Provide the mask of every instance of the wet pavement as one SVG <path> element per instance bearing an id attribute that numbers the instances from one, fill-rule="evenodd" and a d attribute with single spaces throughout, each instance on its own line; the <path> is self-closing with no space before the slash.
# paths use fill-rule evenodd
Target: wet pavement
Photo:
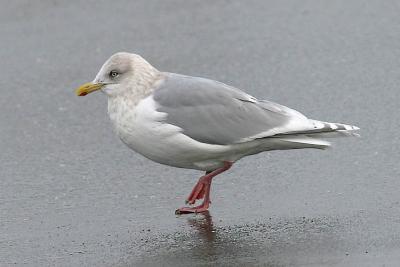
<path id="1" fill-rule="evenodd" d="M 400 41 L 400 5 L 394 1 L 236 1 L 39 1 L 0 1 L 0 152 L 0 266 L 373 266 L 400 266 L 400 169 L 399 165 Z M 361 127 L 362 138 L 337 139 L 334 148 L 326 151 L 309 150 L 264 153 L 241 160 L 228 172 L 215 179 L 212 191 L 212 205 L 209 213 L 177 216 L 173 211 L 182 204 L 201 172 L 179 169 L 153 163 L 126 148 L 113 133 L 106 112 L 106 97 L 98 93 L 80 99 L 73 94 L 74 87 L 93 79 L 102 63 L 116 51 L 138 52 L 161 70 L 208 77 L 239 87 L 259 98 L 266 98 L 297 109 L 312 118 L 354 124 Z"/>

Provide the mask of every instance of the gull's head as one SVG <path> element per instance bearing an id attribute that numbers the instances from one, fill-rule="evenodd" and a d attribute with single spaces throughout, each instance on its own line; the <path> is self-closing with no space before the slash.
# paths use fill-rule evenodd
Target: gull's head
<path id="1" fill-rule="evenodd" d="M 149 63 L 140 56 L 135 54 L 123 52 L 119 52 L 111 56 L 103 65 L 93 81 L 82 85 L 76 89 L 76 94 L 79 96 L 84 96 L 95 91 L 100 90 L 110 96 L 116 96 L 124 94 L 130 90 L 134 90 L 137 85 L 149 82 L 157 71 L 156 69 L 152 67 Z"/>

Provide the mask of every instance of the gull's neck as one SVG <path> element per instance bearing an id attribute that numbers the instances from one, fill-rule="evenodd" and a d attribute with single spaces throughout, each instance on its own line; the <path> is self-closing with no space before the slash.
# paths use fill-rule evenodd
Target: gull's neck
<path id="1" fill-rule="evenodd" d="M 155 87 L 163 80 L 165 75 L 161 72 L 160 72 L 149 64 L 142 70 L 136 69 L 137 73 L 141 73 L 126 86 L 130 87 L 122 93 L 117 95 L 108 97 L 108 112 L 111 120 L 114 124 L 116 126 L 124 121 L 134 119 L 130 117 L 135 116 L 135 109 L 139 102 L 143 99 L 151 95 Z"/>

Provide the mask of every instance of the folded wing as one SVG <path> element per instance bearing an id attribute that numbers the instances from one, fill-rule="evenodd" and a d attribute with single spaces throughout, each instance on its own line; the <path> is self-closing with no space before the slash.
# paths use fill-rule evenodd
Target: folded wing
<path id="1" fill-rule="evenodd" d="M 260 138 L 264 138 L 287 133 L 303 133 L 307 131 L 316 131 L 320 126 L 300 113 L 287 107 L 265 100 L 259 100 L 235 88 L 219 82 L 203 78 L 193 77 L 169 73 L 165 73 L 165 80 L 153 91 L 153 97 L 158 106 L 157 110 L 167 114 L 165 122 L 180 127 L 183 133 L 191 138 L 203 143 L 224 145 L 245 142 Z"/>

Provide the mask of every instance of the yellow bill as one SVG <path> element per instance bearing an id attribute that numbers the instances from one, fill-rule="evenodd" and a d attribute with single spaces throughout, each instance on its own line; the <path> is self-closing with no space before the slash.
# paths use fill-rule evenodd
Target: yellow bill
<path id="1" fill-rule="evenodd" d="M 79 96 L 84 96 L 92 92 L 99 90 L 103 87 L 104 84 L 100 83 L 95 83 L 89 82 L 82 85 L 75 90 L 76 95 Z"/>

